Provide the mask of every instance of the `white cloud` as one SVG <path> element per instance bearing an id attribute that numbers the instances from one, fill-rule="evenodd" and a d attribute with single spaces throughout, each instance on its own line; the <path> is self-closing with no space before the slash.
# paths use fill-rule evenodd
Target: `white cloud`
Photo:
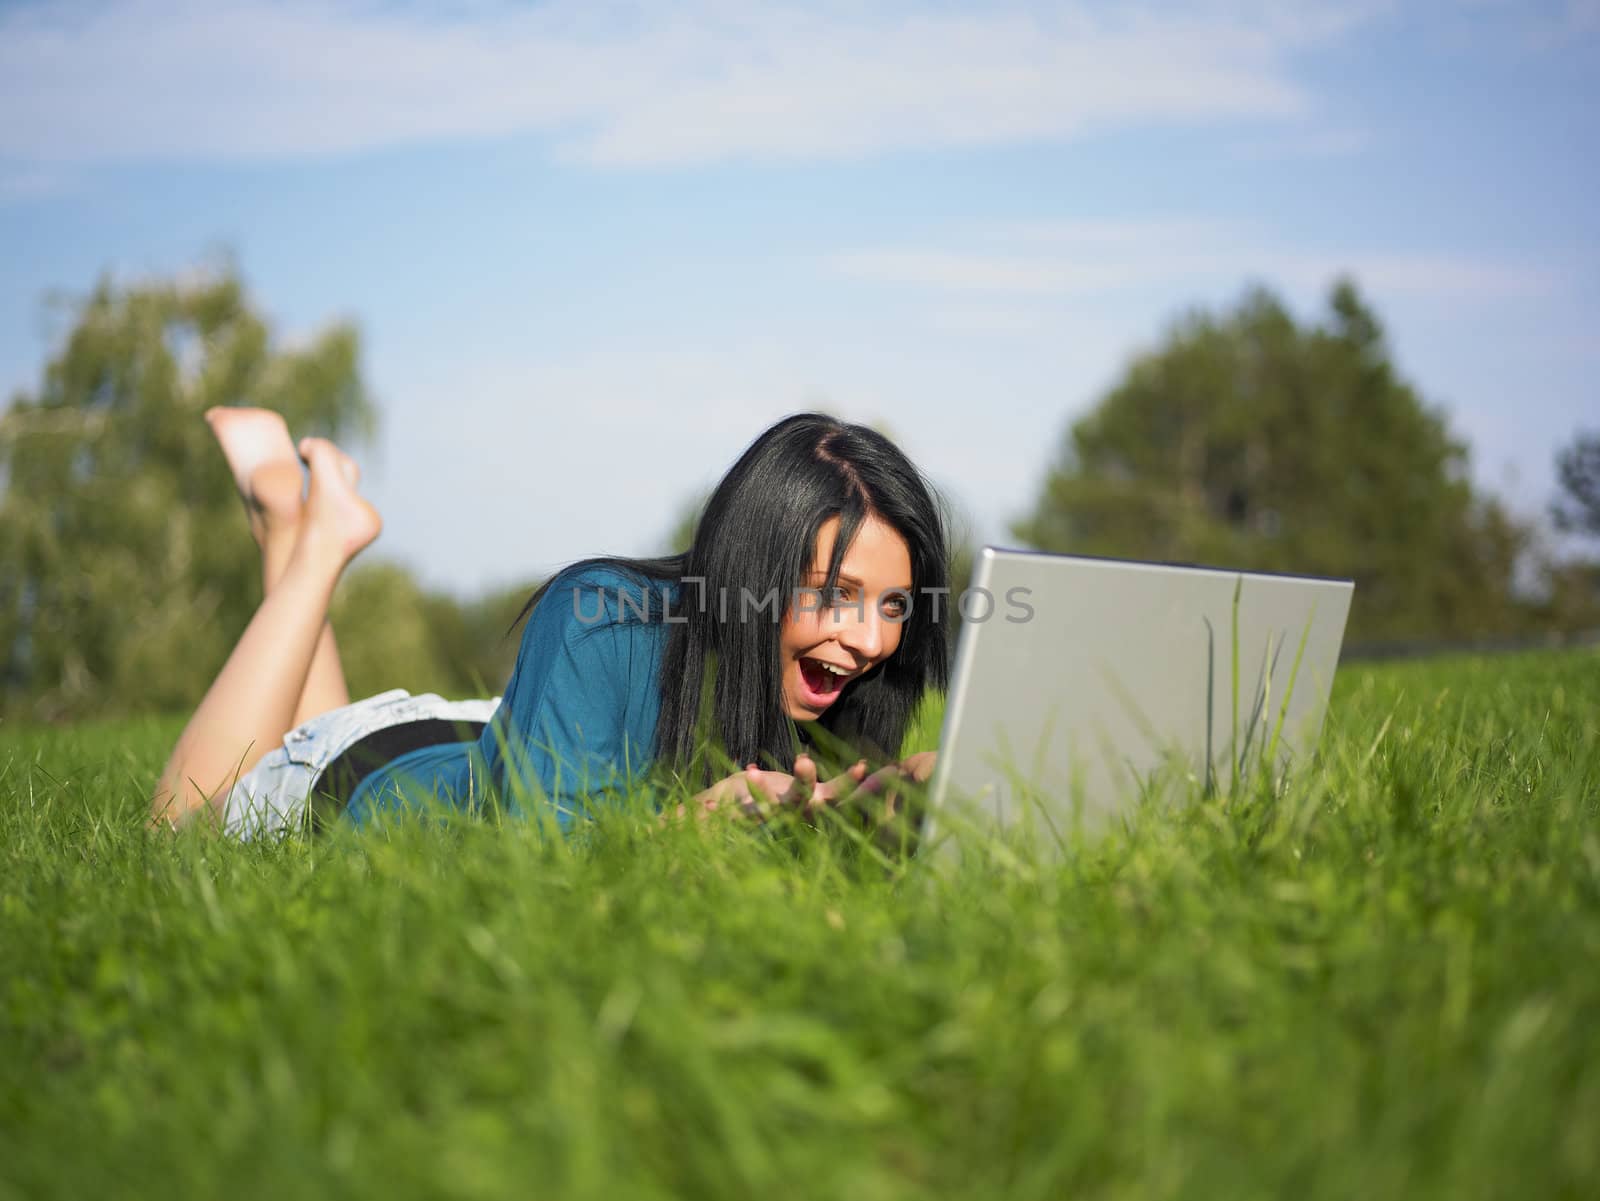
<path id="1" fill-rule="evenodd" d="M 68 187 L 67 175 L 58 169 L 35 165 L 11 166 L 0 164 L 0 202 L 11 200 L 35 200 L 58 194 Z"/>
<path id="2" fill-rule="evenodd" d="M 932 325 L 939 330 L 954 333 L 1006 337 L 1023 337 L 1045 333 L 1050 329 L 1049 315 L 1046 310 L 1036 308 L 993 306 L 966 306 L 936 310 L 931 316 Z"/>
<path id="3" fill-rule="evenodd" d="M 1362 153 L 1371 147 L 1374 139 L 1365 130 L 1346 127 L 1299 129 L 1292 132 L 1243 140 L 1232 146 L 1231 153 L 1237 158 L 1247 161 L 1271 161 L 1344 158 Z"/>
<path id="4" fill-rule="evenodd" d="M 839 273 L 852 278 L 916 286 L 980 292 L 1050 294 L 1095 290 L 1119 283 L 1107 266 L 1065 257 L 1043 260 L 1016 255 L 978 254 L 932 249 L 847 251 L 831 260 L 831 266 Z"/>
<path id="5" fill-rule="evenodd" d="M 970 6 L 735 5 L 711 1 L 656 8 L 559 0 L 533 7 L 480 3 L 426 19 L 417 9 L 352 0 L 75 2 L 19 7 L 0 15 L 0 155 L 43 162 L 89 162 L 157 158 L 252 159 L 338 153 L 431 140 L 544 132 L 576 159 L 614 165 L 845 157 L 895 149 L 978 145 L 1061 138 L 1119 126 L 1293 117 L 1309 100 L 1288 69 L 1294 53 L 1333 40 L 1361 16 L 1360 9 L 1228 3 L 1132 9 L 1119 5 Z"/>
<path id="6" fill-rule="evenodd" d="M 1345 253 L 1322 252 L 1273 255 L 1277 275 L 1299 286 L 1320 286 L 1339 274 L 1348 274 L 1364 285 L 1380 292 L 1454 299 L 1499 301 L 1548 297 L 1562 285 L 1557 272 L 1527 264 L 1459 255 L 1353 251 Z"/>
<path id="7" fill-rule="evenodd" d="M 1284 245 L 1255 230 L 1219 222 L 1157 219 L 1148 221 L 1070 221 L 1021 224 L 965 238 L 969 246 L 878 247 L 849 250 L 827 258 L 823 267 L 836 275 L 882 284 L 1007 298 L 1032 297 L 1042 301 L 1109 295 L 1153 287 L 1179 291 L 1255 279 L 1299 289 L 1320 289 L 1342 273 L 1381 293 L 1465 300 L 1506 300 L 1549 296 L 1561 286 L 1560 276 L 1547 268 L 1475 255 L 1372 250 L 1360 248 L 1314 250 Z M 1008 311 L 1008 324 L 1016 324 L 1015 311 Z"/>

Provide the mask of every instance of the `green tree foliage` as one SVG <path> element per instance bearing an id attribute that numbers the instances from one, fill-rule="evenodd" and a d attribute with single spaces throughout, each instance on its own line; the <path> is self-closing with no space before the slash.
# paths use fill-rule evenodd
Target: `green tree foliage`
<path id="1" fill-rule="evenodd" d="M 332 621 L 340 639 L 341 659 L 352 696 L 365 696 L 393 688 L 404 688 L 414 693 L 430 691 L 453 697 L 497 695 L 508 678 L 520 641 L 520 632 L 510 628 L 534 587 L 533 583 L 495 591 L 465 604 L 446 594 L 425 590 L 403 566 L 381 560 L 355 567 L 341 584 L 332 608 Z"/>
<path id="2" fill-rule="evenodd" d="M 463 603 L 447 597 L 435 597 L 431 601 L 435 615 L 434 627 L 443 652 L 463 684 L 465 694 L 486 696 L 499 693 L 507 682 L 520 647 L 522 627 L 512 628 L 528 599 L 541 580 L 531 581 L 495 589 Z"/>
<path id="3" fill-rule="evenodd" d="M 335 325 L 300 347 L 280 346 L 230 270 L 195 279 L 123 287 L 104 279 L 77 308 L 76 320 L 57 355 L 46 365 L 37 393 L 16 395 L 0 423 L 0 701 L 6 712 L 47 719 L 132 709 L 183 709 L 195 704 L 259 601 L 259 563 L 230 475 L 201 415 L 213 405 L 253 405 L 280 410 L 297 433 L 323 433 L 347 442 L 371 434 L 377 415 L 359 373 L 359 335 L 350 325 Z"/>
<path id="4" fill-rule="evenodd" d="M 1555 529 L 1577 538 L 1564 555 L 1557 550 L 1546 555 L 1542 564 L 1542 623 L 1551 629 L 1588 631 L 1600 628 L 1600 557 L 1594 553 L 1600 536 L 1600 431 L 1576 433 L 1571 443 L 1558 451 L 1555 462 L 1560 493 L 1549 509 Z"/>
<path id="5" fill-rule="evenodd" d="M 1551 508 L 1551 516 L 1560 530 L 1600 537 L 1600 431 L 1576 434 L 1571 445 L 1558 452 L 1556 464 L 1561 496 Z"/>
<path id="6" fill-rule="evenodd" d="M 1178 323 L 1158 347 L 1133 361 L 1120 383 L 1086 416 L 1071 427 L 1033 513 L 1012 528 L 1017 537 L 1048 550 L 1353 577 L 1358 584 L 1350 631 L 1358 638 L 1463 637 L 1510 628 L 1521 619 L 1512 576 L 1529 534 L 1496 501 L 1477 494 L 1468 481 L 1468 449 L 1395 369 L 1381 324 L 1349 281 L 1334 285 L 1322 324 L 1301 325 L 1268 290 L 1254 289 L 1229 313 L 1196 312 Z"/>

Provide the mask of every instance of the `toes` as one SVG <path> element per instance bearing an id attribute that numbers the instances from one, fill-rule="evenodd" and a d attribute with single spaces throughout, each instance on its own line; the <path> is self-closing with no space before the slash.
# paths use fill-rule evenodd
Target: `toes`
<path id="1" fill-rule="evenodd" d="M 342 479 L 352 487 L 359 483 L 361 474 L 358 465 L 336 445 L 326 438 L 306 436 L 299 441 L 297 449 L 301 458 L 309 464 L 316 458 L 326 459 L 326 465 L 336 470 Z"/>
<path id="2" fill-rule="evenodd" d="M 311 467 L 321 461 L 323 468 L 332 467 L 337 468 L 338 451 L 330 441 L 320 437 L 308 436 L 301 439 L 298 445 L 299 456 Z"/>

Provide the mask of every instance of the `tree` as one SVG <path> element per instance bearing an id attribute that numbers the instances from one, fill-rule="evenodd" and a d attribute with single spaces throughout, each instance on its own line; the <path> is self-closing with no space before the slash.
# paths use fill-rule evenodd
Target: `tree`
<path id="1" fill-rule="evenodd" d="M 341 657 L 352 696 L 366 696 L 399 686 L 415 693 L 430 691 L 453 697 L 495 695 L 505 685 L 520 645 L 520 633 L 510 628 L 534 588 L 534 583 L 499 589 L 464 604 L 448 594 L 425 590 L 403 566 L 382 560 L 357 566 L 342 582 L 332 608 L 332 620 L 341 640 Z M 364 636 L 360 631 L 382 630 L 382 638 Z"/>
<path id="2" fill-rule="evenodd" d="M 522 626 L 516 623 L 525 604 L 541 581 L 531 580 L 520 584 L 498 587 L 464 603 L 444 594 L 426 593 L 422 604 L 440 663 L 446 664 L 453 680 L 446 695 L 487 696 L 498 694 L 508 679 L 521 644 Z"/>
<path id="3" fill-rule="evenodd" d="M 1558 452 L 1556 463 L 1561 495 L 1551 507 L 1551 516 L 1559 530 L 1600 537 L 1600 431 L 1575 434 L 1572 444 Z"/>
<path id="4" fill-rule="evenodd" d="M 1520 619 L 1512 575 L 1529 534 L 1495 501 L 1475 493 L 1468 478 L 1468 450 L 1393 367 L 1382 325 L 1349 281 L 1339 281 L 1330 292 L 1328 316 L 1321 325 L 1301 326 L 1271 292 L 1253 288 L 1230 313 L 1195 312 L 1175 325 L 1160 346 L 1136 359 L 1110 393 L 1070 429 L 1033 513 L 1014 525 L 1013 533 L 1042 549 L 1350 577 L 1358 582 L 1350 629 L 1358 637 L 1457 637 L 1504 629 Z"/>
<path id="5" fill-rule="evenodd" d="M 353 326 L 337 324 L 295 350 L 277 345 L 266 321 L 254 311 L 235 272 L 223 270 L 187 280 L 123 287 L 106 278 L 76 307 L 75 322 L 57 355 L 46 366 L 36 395 L 17 395 L 0 421 L 0 708 L 45 720 L 120 710 L 192 707 L 216 671 L 259 600 L 259 564 L 231 479 L 201 414 L 212 405 L 245 404 L 280 410 L 298 433 L 323 433 L 346 441 L 371 434 L 377 415 L 359 373 L 359 338 Z"/>
<path id="6" fill-rule="evenodd" d="M 1578 544 L 1567 547 L 1565 554 L 1553 546 L 1541 557 L 1542 623 L 1551 630 L 1590 631 L 1600 626 L 1600 562 L 1589 547 Z M 1600 539 L 1600 431 L 1576 433 L 1571 443 L 1557 452 L 1555 464 L 1560 493 L 1548 510 L 1555 529 L 1580 538 Z"/>

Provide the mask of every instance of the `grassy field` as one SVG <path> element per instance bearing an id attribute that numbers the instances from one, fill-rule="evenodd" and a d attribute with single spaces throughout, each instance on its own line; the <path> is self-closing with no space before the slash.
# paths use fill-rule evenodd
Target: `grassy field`
<path id="1" fill-rule="evenodd" d="M 637 818 L 607 822 L 579 844 L 551 844 L 524 825 L 427 824 L 264 847 L 144 833 L 141 797 L 177 727 L 163 720 L 40 732 L 0 727 L 0 1197 L 1016 1197 L 1592 1197 L 1600 1194 L 1600 656 L 1575 652 L 1343 669 L 1318 764 L 1284 796 L 1190 803 L 1158 813 L 1054 866 L 1000 859 L 941 874 L 920 861 L 886 872 L 833 833 L 758 837 L 724 826 L 657 831 Z"/>

